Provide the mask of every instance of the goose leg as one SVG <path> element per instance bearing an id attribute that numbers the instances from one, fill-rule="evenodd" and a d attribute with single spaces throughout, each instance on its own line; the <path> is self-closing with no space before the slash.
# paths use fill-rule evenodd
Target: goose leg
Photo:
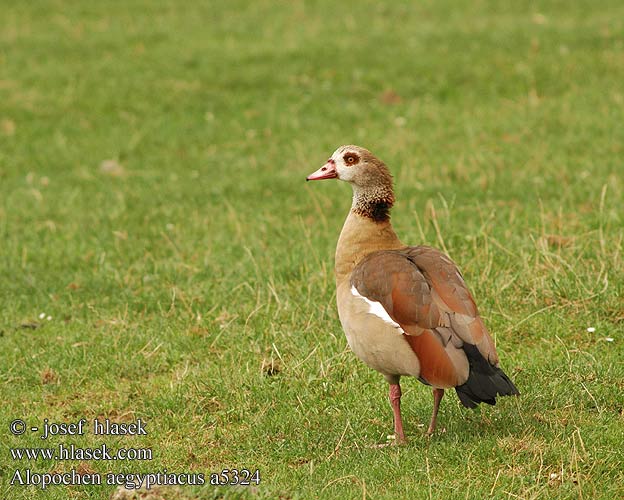
<path id="1" fill-rule="evenodd" d="M 433 411 L 429 427 L 426 433 L 427 435 L 431 435 L 434 431 L 436 426 L 437 416 L 440 404 L 441 401 L 444 395 L 444 389 L 433 389 L 433 394 L 434 400 Z"/>
<path id="2" fill-rule="evenodd" d="M 396 443 L 403 443 L 407 440 L 405 439 L 400 409 L 401 388 L 398 382 L 395 384 L 390 384 L 389 391 L 389 397 L 391 405 L 393 410 L 394 418 L 394 430 L 396 438 Z"/>

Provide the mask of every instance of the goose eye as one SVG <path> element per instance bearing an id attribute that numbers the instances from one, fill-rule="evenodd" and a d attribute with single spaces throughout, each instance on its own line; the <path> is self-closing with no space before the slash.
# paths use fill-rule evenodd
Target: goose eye
<path id="1" fill-rule="evenodd" d="M 343 158 L 346 164 L 350 166 L 355 164 L 359 161 L 359 157 L 356 154 L 352 153 L 348 153 Z"/>

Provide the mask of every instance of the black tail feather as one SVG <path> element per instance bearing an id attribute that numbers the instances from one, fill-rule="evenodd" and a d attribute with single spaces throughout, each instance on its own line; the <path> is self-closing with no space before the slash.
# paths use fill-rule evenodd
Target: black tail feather
<path id="1" fill-rule="evenodd" d="M 457 394 L 461 402 L 465 407 L 474 408 L 482 402 L 492 405 L 496 403 L 496 396 L 516 395 L 520 394 L 518 390 L 510 379 L 500 368 L 490 364 L 481 354 L 478 350 L 476 346 L 469 344 L 464 344 L 463 349 L 469 361 L 470 369 L 468 380 L 463 384 L 456 387 Z"/>

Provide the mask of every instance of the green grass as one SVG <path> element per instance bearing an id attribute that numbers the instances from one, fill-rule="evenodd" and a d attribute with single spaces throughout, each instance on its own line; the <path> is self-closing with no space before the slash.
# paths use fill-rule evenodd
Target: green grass
<path id="1" fill-rule="evenodd" d="M 295 2 L 242 1 L 205 3 L 49 1 L 4 2 L 0 2 L 0 252 L 1 498 L 109 499 L 114 487 L 51 487 L 46 490 L 7 485 L 15 470 L 122 472 L 214 472 L 226 467 L 260 469 L 262 481 L 257 488 L 160 489 L 165 498 L 567 498 L 612 500 L 624 496 L 624 287 L 623 240 L 624 6 L 619 2 Z M 433 404 L 429 390 L 414 380 L 404 380 L 403 408 L 409 445 L 376 449 L 393 429 L 385 381 L 349 353 L 334 305 L 333 250 L 351 199 L 349 187 L 336 182 L 306 184 L 303 179 L 343 143 L 363 144 L 385 160 L 395 175 L 398 201 L 392 219 L 404 242 L 442 246 L 460 265 L 496 340 L 503 366 L 522 392 L 522 397 L 501 399 L 496 407 L 466 411 L 451 392 L 442 404 L 438 433 L 429 440 L 422 435 Z M 148 437 L 53 437 L 47 444 L 153 448 L 153 461 L 15 462 L 7 448 L 46 445 L 33 433 L 12 437 L 7 426 L 16 417 L 36 426 L 44 421 L 72 422 L 84 417 L 148 422 Z"/>

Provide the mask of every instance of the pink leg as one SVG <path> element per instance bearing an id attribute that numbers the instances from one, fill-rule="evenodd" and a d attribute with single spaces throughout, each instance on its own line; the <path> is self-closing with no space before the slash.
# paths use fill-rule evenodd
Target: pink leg
<path id="1" fill-rule="evenodd" d="M 400 407 L 401 389 L 399 383 L 394 384 L 390 384 L 389 391 L 389 397 L 391 405 L 393 410 L 394 418 L 394 429 L 397 443 L 404 443 L 406 440 L 404 434 L 402 420 L 400 411 Z"/>
<path id="2" fill-rule="evenodd" d="M 431 435 L 434 431 L 436 426 L 437 416 L 440 404 L 441 401 L 444 395 L 444 389 L 433 389 L 433 394 L 434 400 L 433 411 L 429 427 L 426 433 L 427 435 Z"/>

